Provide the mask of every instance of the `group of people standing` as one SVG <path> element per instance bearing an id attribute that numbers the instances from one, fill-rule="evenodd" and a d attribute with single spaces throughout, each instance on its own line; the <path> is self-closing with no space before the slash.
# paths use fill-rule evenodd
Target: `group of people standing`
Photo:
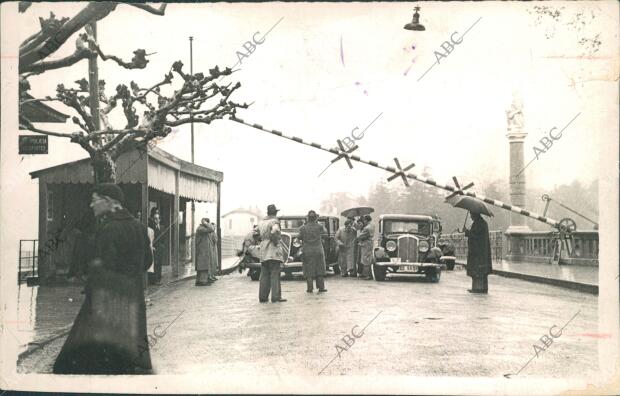
<path id="1" fill-rule="evenodd" d="M 375 232 L 375 228 L 370 215 L 365 215 L 357 219 L 351 218 L 347 218 L 343 226 L 336 232 L 335 237 L 338 249 L 338 264 L 340 268 L 342 277 L 359 277 L 365 280 L 373 280 L 371 265 L 374 263 L 373 246 L 373 240 Z M 359 262 L 359 266 L 355 265 Z"/>
<path id="2" fill-rule="evenodd" d="M 281 242 L 281 231 L 277 215 L 278 209 L 272 204 L 267 207 L 267 216 L 258 224 L 251 237 L 244 242 L 244 251 L 255 242 L 260 242 L 260 253 L 261 269 L 259 281 L 259 300 L 262 304 L 268 301 L 271 292 L 271 302 L 285 302 L 281 295 L 280 274 L 282 265 L 286 260 Z M 368 214 L 356 220 L 352 218 L 347 219 L 344 226 L 337 231 L 335 237 L 338 248 L 338 263 L 341 269 L 343 277 L 357 277 L 356 261 L 358 254 L 360 265 L 359 271 L 361 279 L 373 280 L 371 266 L 374 260 L 373 249 L 374 227 L 371 223 L 372 219 Z M 318 222 L 318 215 L 314 210 L 310 210 L 307 215 L 307 221 L 299 230 L 298 238 L 303 244 L 303 251 L 302 268 L 307 287 L 305 292 L 313 293 L 316 287 L 319 293 L 327 292 L 324 279 L 326 274 L 326 260 L 323 245 L 323 240 L 327 232 L 324 226 Z"/>

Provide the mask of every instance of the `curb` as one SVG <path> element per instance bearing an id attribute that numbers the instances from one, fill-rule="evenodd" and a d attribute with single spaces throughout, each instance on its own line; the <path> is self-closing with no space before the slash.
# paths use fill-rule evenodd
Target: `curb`
<path id="1" fill-rule="evenodd" d="M 59 338 L 64 336 L 68 334 L 73 326 L 73 322 L 71 324 L 60 329 L 52 335 L 46 338 L 35 340 L 28 343 L 25 351 L 18 355 L 18 362 L 26 358 L 35 352 L 43 348 L 47 345 Z M 197 276 L 194 274 L 180 278 L 177 278 L 170 281 L 167 283 L 170 284 L 175 283 L 195 278 Z M 145 293 L 145 299 L 150 295 L 146 294 Z"/>
<path id="2" fill-rule="evenodd" d="M 536 283 L 546 284 L 563 288 L 596 295 L 598 295 L 599 286 L 585 283 L 557 279 L 528 274 L 492 269 L 491 274 L 509 278 L 519 279 Z M 457 260 L 456 264 L 466 268 L 466 263 Z"/>
<path id="3" fill-rule="evenodd" d="M 55 334 L 45 339 L 37 340 L 27 343 L 27 350 L 18 355 L 17 363 L 22 360 L 26 358 L 35 352 L 44 347 L 53 341 L 68 334 L 73 326 L 72 324 L 61 329 Z"/>

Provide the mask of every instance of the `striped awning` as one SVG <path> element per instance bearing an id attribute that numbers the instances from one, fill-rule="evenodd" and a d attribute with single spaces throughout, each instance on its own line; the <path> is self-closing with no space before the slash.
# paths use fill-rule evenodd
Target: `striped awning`
<path id="1" fill-rule="evenodd" d="M 177 193 L 180 197 L 205 202 L 218 202 L 217 186 L 223 179 L 223 173 L 187 162 L 153 146 L 148 152 L 147 156 L 134 151 L 121 155 L 117 162 L 117 183 L 147 183 L 149 187 L 173 195 Z M 72 162 L 36 171 L 30 174 L 32 178 L 39 178 L 39 183 L 56 184 L 92 184 L 94 179 L 90 159 L 85 159 Z"/>

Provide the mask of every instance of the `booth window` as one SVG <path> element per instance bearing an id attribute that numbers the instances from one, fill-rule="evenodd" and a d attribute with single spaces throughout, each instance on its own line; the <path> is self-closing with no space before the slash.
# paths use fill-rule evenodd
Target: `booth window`
<path id="1" fill-rule="evenodd" d="M 47 203 L 46 208 L 47 206 L 47 211 L 46 215 L 47 221 L 53 221 L 53 216 L 54 196 L 54 192 L 52 191 L 48 191 L 47 194 Z"/>

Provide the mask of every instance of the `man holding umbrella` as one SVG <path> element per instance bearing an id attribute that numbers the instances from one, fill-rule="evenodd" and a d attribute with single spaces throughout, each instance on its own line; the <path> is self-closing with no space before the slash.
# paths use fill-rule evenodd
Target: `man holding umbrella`
<path id="1" fill-rule="evenodd" d="M 473 222 L 469 230 L 465 226 L 463 231 L 468 240 L 467 275 L 472 277 L 472 288 L 467 290 L 471 293 L 488 293 L 488 274 L 490 274 L 492 269 L 492 265 L 488 225 L 481 215 L 494 216 L 482 201 L 473 197 L 462 195 L 451 195 L 445 200 L 454 206 L 468 210 L 471 215 Z"/>
<path id="2" fill-rule="evenodd" d="M 488 226 L 486 222 L 482 217 L 480 213 L 470 211 L 473 222 L 469 230 L 465 228 L 464 232 L 468 239 L 467 275 L 472 277 L 472 288 L 467 291 L 473 293 L 488 293 L 488 281 L 487 277 L 491 273 L 492 267 L 490 244 Z"/>

